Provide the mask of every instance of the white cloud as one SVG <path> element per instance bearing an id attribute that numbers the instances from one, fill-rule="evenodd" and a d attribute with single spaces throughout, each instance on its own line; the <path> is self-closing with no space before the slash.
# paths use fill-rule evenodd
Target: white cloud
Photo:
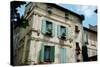
<path id="1" fill-rule="evenodd" d="M 78 13 L 83 14 L 87 17 L 89 17 L 93 16 L 94 13 L 95 15 L 94 11 L 96 8 L 96 6 L 76 6 L 77 10 L 76 8 L 77 12 L 80 12 Z"/>

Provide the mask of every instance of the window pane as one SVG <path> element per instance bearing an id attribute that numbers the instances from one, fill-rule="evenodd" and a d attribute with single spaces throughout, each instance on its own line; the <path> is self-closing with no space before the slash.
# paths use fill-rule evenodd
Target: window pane
<path id="1" fill-rule="evenodd" d="M 52 23 L 48 21 L 46 21 L 47 23 L 46 22 L 47 26 L 47 29 L 52 29 Z"/>
<path id="2" fill-rule="evenodd" d="M 45 46 L 44 55 L 45 62 L 46 61 L 50 61 L 50 46 Z"/>
<path id="3" fill-rule="evenodd" d="M 66 28 L 62 26 L 61 27 L 61 35 L 64 33 L 66 33 Z"/>
<path id="4" fill-rule="evenodd" d="M 54 62 L 54 46 L 45 46 L 44 53 L 44 61 L 47 62 Z"/>

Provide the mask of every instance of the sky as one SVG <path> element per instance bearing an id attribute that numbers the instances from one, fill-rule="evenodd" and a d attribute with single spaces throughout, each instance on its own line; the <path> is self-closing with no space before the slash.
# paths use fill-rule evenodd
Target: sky
<path id="1" fill-rule="evenodd" d="M 83 26 L 87 27 L 88 29 L 89 24 L 94 25 L 92 26 L 97 25 L 97 14 L 93 11 L 98 8 L 95 6 L 84 5 L 80 5 L 66 4 L 58 4 L 58 5 L 70 10 L 80 15 L 83 14 L 85 16 L 85 20 L 83 22 Z M 24 4 L 23 6 L 20 7 L 22 8 L 18 8 L 18 11 L 22 17 L 23 13 L 24 15 L 25 6 Z"/>
<path id="2" fill-rule="evenodd" d="M 83 14 L 85 16 L 85 20 L 83 22 L 83 26 L 88 27 L 89 27 L 89 24 L 94 25 L 92 26 L 97 25 L 97 14 L 93 11 L 98 8 L 96 6 L 82 5 L 74 5 L 70 4 L 72 5 L 68 4 L 59 4 L 59 5 L 72 11 L 80 15 Z"/>

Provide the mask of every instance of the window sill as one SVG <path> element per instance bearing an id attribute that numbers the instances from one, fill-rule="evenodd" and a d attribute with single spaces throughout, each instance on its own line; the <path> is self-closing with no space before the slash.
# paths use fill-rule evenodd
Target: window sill
<path id="1" fill-rule="evenodd" d="M 66 37 L 61 37 L 58 39 L 65 40 L 66 40 Z"/>
<path id="2" fill-rule="evenodd" d="M 53 37 L 52 34 L 53 33 L 45 33 L 44 35 L 48 37 Z"/>

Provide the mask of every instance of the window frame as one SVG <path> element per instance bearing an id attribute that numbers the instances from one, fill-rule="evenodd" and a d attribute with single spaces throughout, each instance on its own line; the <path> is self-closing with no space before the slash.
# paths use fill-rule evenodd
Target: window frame
<path id="1" fill-rule="evenodd" d="M 79 26 L 77 25 L 75 25 L 75 32 L 77 32 L 77 34 L 80 30 L 79 31 Z"/>
<path id="2" fill-rule="evenodd" d="M 54 62 L 55 57 L 55 46 L 51 46 L 45 45 L 44 48 L 44 62 L 50 62 L 48 63 Z M 50 53 L 49 56 L 49 60 L 46 60 L 45 57 L 46 57 L 45 52 L 45 48 L 48 47 L 49 47 L 50 52 L 48 53 Z M 53 52 L 54 51 L 52 54 L 52 48 L 53 50 L 54 48 Z M 52 57 L 53 55 L 53 59 Z"/>
<path id="3" fill-rule="evenodd" d="M 60 38 L 64 40 L 66 39 L 66 27 L 61 25 L 60 26 Z M 64 31 L 63 33 L 62 31 L 63 29 Z M 63 34 L 64 33 L 64 36 Z"/>
<path id="4" fill-rule="evenodd" d="M 52 32 L 53 28 L 53 23 L 50 21 L 46 20 L 46 31 L 45 35 L 51 37 L 52 37 L 53 31 Z M 49 30 L 49 25 L 51 25 L 51 27 Z M 50 30 L 51 29 L 51 32 Z"/>

